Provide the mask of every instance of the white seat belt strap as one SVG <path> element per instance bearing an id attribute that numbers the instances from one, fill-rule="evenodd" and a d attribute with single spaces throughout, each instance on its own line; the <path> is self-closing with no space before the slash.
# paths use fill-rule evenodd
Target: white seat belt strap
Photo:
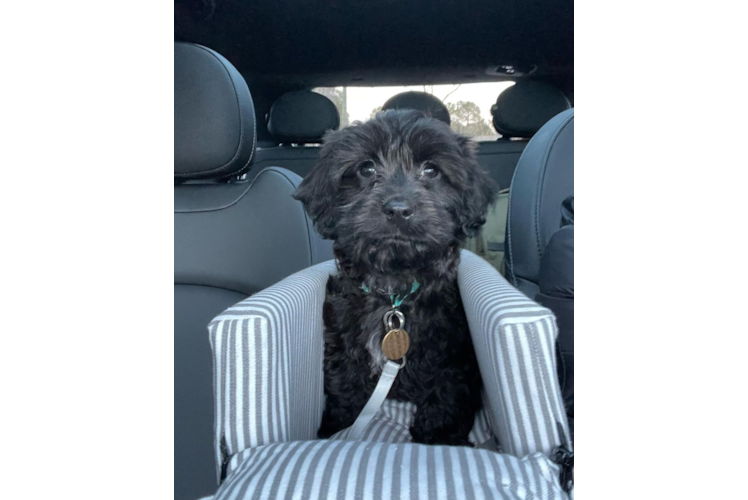
<path id="1" fill-rule="evenodd" d="M 378 382 L 371 396 L 349 431 L 348 436 L 348 440 L 360 440 L 369 424 L 381 407 L 389 392 L 399 371 L 405 364 L 405 358 L 401 364 L 388 360 L 384 367 Z"/>

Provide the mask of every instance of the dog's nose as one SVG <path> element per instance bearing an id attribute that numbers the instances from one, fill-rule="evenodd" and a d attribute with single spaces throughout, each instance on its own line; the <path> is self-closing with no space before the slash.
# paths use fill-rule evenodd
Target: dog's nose
<path id="1" fill-rule="evenodd" d="M 411 206 L 406 200 L 399 198 L 389 200 L 384 206 L 383 211 L 389 219 L 398 218 L 407 219 L 411 217 L 413 213 L 413 210 Z"/>

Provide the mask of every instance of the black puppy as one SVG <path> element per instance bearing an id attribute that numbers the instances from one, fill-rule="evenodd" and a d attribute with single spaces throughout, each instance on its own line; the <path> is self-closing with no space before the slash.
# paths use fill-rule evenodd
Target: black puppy
<path id="1" fill-rule="evenodd" d="M 301 200 L 322 237 L 333 239 L 339 274 L 329 279 L 323 314 L 325 327 L 325 391 L 328 399 L 318 436 L 325 439 L 354 422 L 373 391 L 386 359 L 380 346 L 386 332 L 382 318 L 393 306 L 391 296 L 405 297 L 400 309 L 404 315 L 411 343 L 406 362 L 389 393 L 389 398 L 415 403 L 417 410 L 410 432 L 415 443 L 465 445 L 479 407 L 482 384 L 456 280 L 460 243 L 480 229 L 497 186 L 476 162 L 473 142 L 452 132 L 447 125 L 416 111 L 384 111 L 365 123 L 359 123 L 326 135 L 317 165 L 299 187 L 294 197 Z M 412 294 L 414 282 L 420 285 Z"/>

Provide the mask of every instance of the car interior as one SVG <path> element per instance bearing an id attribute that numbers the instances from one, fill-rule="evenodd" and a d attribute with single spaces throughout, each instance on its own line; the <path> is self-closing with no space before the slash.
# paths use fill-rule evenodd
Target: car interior
<path id="1" fill-rule="evenodd" d="M 429 86 L 495 84 L 497 93 L 479 104 L 495 138 L 477 141 L 477 160 L 502 189 L 481 233 L 465 246 L 502 274 L 511 286 L 553 312 L 558 330 L 554 357 L 566 416 L 573 441 L 573 232 L 568 244 L 568 229 L 573 229 L 574 141 L 573 1 L 551 0 L 546 2 L 382 0 L 371 2 L 301 0 L 176 0 L 175 9 L 174 80 L 175 117 L 174 215 L 175 221 L 174 498 L 194 500 L 214 494 L 226 474 L 224 445 L 217 433 L 215 364 L 208 335 L 208 323 L 227 309 L 301 271 L 333 259 L 332 243 L 320 236 L 292 193 L 314 166 L 325 134 L 349 124 L 345 106 L 318 89 L 406 87 L 371 108 L 420 110 L 447 123 L 458 123 L 451 104 L 428 92 Z"/>

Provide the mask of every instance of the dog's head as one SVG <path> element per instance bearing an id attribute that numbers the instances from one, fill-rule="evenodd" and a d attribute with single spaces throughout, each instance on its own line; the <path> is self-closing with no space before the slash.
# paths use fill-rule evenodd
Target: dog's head
<path id="1" fill-rule="evenodd" d="M 393 110 L 381 112 L 365 123 L 358 123 L 327 135 L 321 148 L 319 161 L 294 194 L 303 203 L 321 236 L 336 240 L 336 247 L 342 249 L 348 258 L 375 271 L 386 272 L 427 267 L 468 236 L 472 236 L 484 223 L 488 206 L 493 200 L 497 186 L 476 161 L 474 142 L 452 132 L 447 125 L 416 111 Z"/>

